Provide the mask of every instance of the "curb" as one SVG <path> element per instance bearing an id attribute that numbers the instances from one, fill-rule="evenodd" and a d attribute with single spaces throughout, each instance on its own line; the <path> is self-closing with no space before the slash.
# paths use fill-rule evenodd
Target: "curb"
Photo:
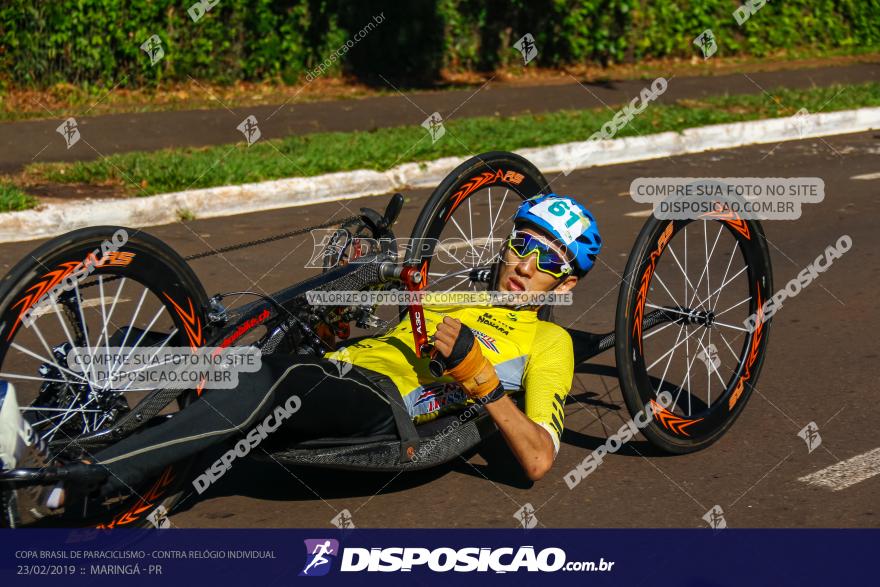
<path id="1" fill-rule="evenodd" d="M 199 218 L 211 218 L 384 194 L 405 189 L 435 186 L 464 159 L 459 157 L 448 157 L 428 162 L 403 164 L 384 172 L 359 170 L 302 178 L 291 178 L 257 183 L 192 190 L 139 198 L 90 200 L 66 204 L 52 204 L 33 210 L 0 214 L 0 242 L 15 242 L 51 237 L 82 227 L 107 224 L 140 227 L 167 224 L 178 221 L 182 210 Z M 864 108 L 855 110 L 708 126 L 644 136 L 596 141 L 575 142 L 545 147 L 516 150 L 543 171 L 569 173 L 573 170 L 715 150 L 880 129 L 880 108 Z"/>

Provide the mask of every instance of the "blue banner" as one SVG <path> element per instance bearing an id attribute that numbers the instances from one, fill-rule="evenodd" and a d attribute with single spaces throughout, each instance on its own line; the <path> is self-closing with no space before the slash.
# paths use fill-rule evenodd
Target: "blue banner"
<path id="1" fill-rule="evenodd" d="M 300 584 L 344 585 L 356 581 L 386 585 L 438 584 L 538 584 L 552 581 L 554 585 L 621 585 L 676 586 L 811 585 L 875 583 L 879 530 L 786 530 L 778 529 L 668 530 L 365 530 L 113 530 L 0 530 L 0 585 L 148 585 L 200 587 L 213 584 L 249 587 Z"/>

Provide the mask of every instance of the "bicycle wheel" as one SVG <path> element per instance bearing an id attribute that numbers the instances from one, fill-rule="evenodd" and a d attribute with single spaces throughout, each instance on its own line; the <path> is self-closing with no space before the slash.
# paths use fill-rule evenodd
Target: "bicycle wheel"
<path id="1" fill-rule="evenodd" d="M 547 181 L 537 168 L 521 156 L 507 152 L 488 152 L 467 160 L 450 173 L 435 189 L 419 216 L 412 232 L 412 242 L 420 244 L 408 250 L 406 261 L 419 266 L 425 288 L 435 291 L 472 290 L 485 286 L 487 279 L 476 280 L 471 278 L 473 270 L 481 268 L 487 269 L 498 254 L 501 246 L 512 230 L 512 219 L 517 208 L 525 199 L 550 192 Z"/>
<path id="2" fill-rule="evenodd" d="M 743 324 L 751 315 L 758 315 L 763 304 L 772 294 L 772 270 L 764 232 L 760 222 L 712 213 L 697 220 L 648 220 L 637 238 L 627 264 L 616 310 L 616 358 L 623 398 L 636 423 L 645 423 L 645 414 L 652 417 L 641 430 L 650 442 L 669 453 L 685 453 L 702 449 L 721 437 L 743 410 L 755 386 L 767 348 L 770 323 L 758 321 L 753 329 Z"/>
<path id="3" fill-rule="evenodd" d="M 133 350 L 172 347 L 199 348 L 204 342 L 206 294 L 198 279 L 182 258 L 160 240 L 137 230 L 108 226 L 79 229 L 43 244 L 11 270 L 0 287 L 0 377 L 15 384 L 23 416 L 48 444 L 51 457 L 72 458 L 86 457 L 100 449 L 100 445 L 86 443 L 85 437 L 109 428 L 127 416 L 138 419 L 137 405 L 150 392 L 142 386 L 112 385 L 105 373 L 100 378 L 94 362 L 113 347 Z M 91 498 L 46 521 L 52 525 L 105 527 L 153 525 L 170 511 L 182 493 L 189 461 L 168 468 L 158 476 L 107 500 Z M 187 392 L 144 426 L 166 419 L 193 397 L 193 392 Z M 90 259 L 91 271 L 82 272 L 85 259 Z M 72 368 L 71 357 L 80 362 L 82 369 Z"/>

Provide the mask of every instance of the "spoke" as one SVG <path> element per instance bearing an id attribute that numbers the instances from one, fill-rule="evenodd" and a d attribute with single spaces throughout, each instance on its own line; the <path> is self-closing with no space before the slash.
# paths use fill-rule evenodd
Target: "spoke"
<path id="1" fill-rule="evenodd" d="M 723 332 L 719 331 L 719 334 L 724 342 L 727 348 L 729 349 L 733 356 L 735 361 L 738 363 L 740 359 L 740 357 L 738 353 L 736 353 L 730 344 L 727 340 L 725 336 L 724 338 Z"/>
<path id="2" fill-rule="evenodd" d="M 86 344 L 86 348 L 89 355 L 89 364 L 88 368 L 90 372 L 90 379 L 95 381 L 95 369 L 94 365 L 95 353 L 92 352 L 92 348 L 88 338 L 90 338 L 86 322 L 83 311 L 81 294 L 79 290 L 78 283 L 74 280 L 74 291 L 80 319 L 84 340 Z"/>
<path id="3" fill-rule="evenodd" d="M 151 329 L 159 318 L 166 310 L 164 304 L 160 304 L 160 308 L 138 338 L 138 339 L 131 348 L 131 351 L 126 356 L 126 361 L 130 357 L 132 352 L 137 349 L 142 340 Z M 112 374 L 116 372 L 116 370 L 112 370 L 109 378 L 112 379 Z M 108 385 L 109 387 L 109 380 Z"/>
<path id="4" fill-rule="evenodd" d="M 723 284 L 726 280 L 736 252 L 738 245 L 738 241 L 734 238 L 733 249 L 728 257 L 730 257 L 723 277 L 722 277 L 721 281 Z M 711 304 L 711 299 L 709 304 L 712 311 L 720 300 L 720 290 L 718 297 L 715 301 L 715 305 Z"/>
<path id="5" fill-rule="evenodd" d="M 489 237 L 491 242 L 494 242 L 494 228 L 495 224 L 493 218 L 492 205 L 492 201 L 491 186 L 488 189 L 488 207 L 489 209 L 488 213 L 490 222 L 489 229 Z"/>
<path id="6" fill-rule="evenodd" d="M 69 386 L 70 382 L 67 378 L 63 368 L 61 366 L 55 359 L 54 354 L 49 346 L 37 324 L 36 321 L 32 323 L 31 327 L 40 341 L 48 356 L 53 358 L 49 361 L 43 361 L 46 362 L 51 362 L 61 373 L 62 377 L 67 385 Z M 78 375 L 74 374 L 75 377 L 80 378 Z"/>
<path id="7" fill-rule="evenodd" d="M 688 284 L 690 284 L 690 281 L 688 277 L 687 268 L 687 224 L 684 227 L 684 269 L 685 280 L 684 287 L 684 295 L 683 299 L 687 300 L 689 296 L 688 295 Z"/>
<path id="8" fill-rule="evenodd" d="M 468 237 L 464 232 L 454 217 L 450 218 L 457 229 L 462 236 L 467 242 L 474 254 L 476 259 L 478 256 L 477 252 L 473 245 L 472 240 L 468 238 Z M 464 266 L 468 266 L 463 263 L 462 264 Z"/>
<path id="9" fill-rule="evenodd" d="M 721 312 L 715 314 L 715 318 L 716 318 L 730 311 L 746 302 L 750 301 L 753 298 L 750 296 L 728 308 Z"/>
<path id="10" fill-rule="evenodd" d="M 722 388 L 726 388 L 726 383 L 718 371 L 713 365 L 710 371 L 714 373 L 718 378 L 722 386 Z M 707 357 L 709 356 L 708 352 L 708 348 L 702 344 L 702 340 L 700 340 L 700 345 L 703 349 Z M 709 378 L 710 383 L 712 378 Z"/>
<path id="11" fill-rule="evenodd" d="M 62 366 L 54 361 L 41 356 L 18 344 L 13 342 L 10 346 L 10 348 L 14 348 L 19 351 L 40 361 L 46 363 L 51 363 L 63 373 L 70 375 L 83 383 L 88 383 L 88 380 L 74 372 Z"/>
<path id="12" fill-rule="evenodd" d="M 82 410 L 96 399 L 96 395 L 91 397 L 77 409 L 71 409 L 73 405 L 79 398 L 79 394 L 78 393 L 67 409 L 71 412 L 50 431 L 46 435 L 47 438 L 53 436 L 56 431 L 68 421 L 72 418 L 81 413 Z"/>
<path id="13" fill-rule="evenodd" d="M 721 322 L 717 321 L 713 321 L 713 325 L 716 325 L 725 327 L 744 332 L 748 333 L 750 332 L 746 328 L 735 326 Z"/>
<path id="14" fill-rule="evenodd" d="M 502 211 L 510 190 L 506 189 L 500 205 L 497 212 L 495 217 L 492 221 L 492 226 L 494 227 L 496 225 Z"/>
<path id="15" fill-rule="evenodd" d="M 665 353 L 653 363 L 646 369 L 648 371 L 652 368 L 664 358 L 671 353 L 673 353 L 676 348 L 682 344 L 689 338 L 700 331 L 695 329 L 682 340 L 679 342 L 677 341 L 671 349 Z M 682 329 L 684 326 L 682 324 Z"/>
<path id="16" fill-rule="evenodd" d="M 464 276 L 452 286 L 443 291 L 446 292 L 450 292 L 452 291 L 464 282 L 470 279 L 469 276 Z"/>
<path id="17" fill-rule="evenodd" d="M 659 394 L 663 392 L 662 387 L 665 382 L 669 367 L 674 356 L 675 347 L 676 349 L 679 344 L 679 340 L 684 329 L 684 325 L 681 325 L 674 344 L 672 350 L 671 348 L 669 352 L 671 353 L 669 360 L 666 365 L 660 381 L 660 383 L 655 393 L 659 398 Z M 645 370 L 646 372 L 651 369 L 650 368 Z M 662 360 L 662 357 L 657 361 Z"/>
<path id="18" fill-rule="evenodd" d="M 59 408 L 63 412 L 57 414 L 30 424 L 31 428 L 35 428 L 43 424 L 51 422 L 57 418 L 60 418 L 64 416 L 67 411 Z M 22 411 L 26 408 L 21 408 Z"/>
<path id="19" fill-rule="evenodd" d="M 0 372 L 0 378 L 9 379 L 31 380 L 32 381 L 60 383 L 66 384 L 69 382 L 65 379 L 57 379 L 38 376 L 33 376 L 20 374 Z M 27 408 L 19 408 L 23 410 Z"/>
<path id="20" fill-rule="evenodd" d="M 721 233 L 723 230 L 723 225 L 719 226 L 719 230 L 710 253 L 708 246 L 708 241 L 707 236 L 708 230 L 707 221 L 703 220 L 704 228 L 703 232 L 704 236 L 704 247 L 706 258 L 706 264 L 701 274 L 696 287 L 691 298 L 688 303 L 688 307 L 693 307 L 693 303 L 695 299 L 698 299 L 698 292 L 697 290 L 702 283 L 704 274 L 706 276 L 708 288 L 709 272 L 709 263 L 719 240 Z M 704 301 L 711 301 L 711 293 L 709 293 L 709 299 Z M 701 309 L 704 300 L 700 300 L 700 305 Z"/>
<path id="21" fill-rule="evenodd" d="M 693 360 L 690 359 L 688 338 L 685 338 L 685 352 L 686 356 L 685 360 L 686 366 L 686 373 L 684 382 L 687 386 L 688 398 L 688 416 L 690 416 L 692 407 L 691 402 L 692 393 L 690 383 L 690 368 L 693 362 L 696 358 L 696 353 Z M 705 336 L 705 331 L 701 336 Z"/>
<path id="22" fill-rule="evenodd" d="M 748 269 L 748 266 L 745 266 L 733 276 L 722 284 L 719 288 L 714 291 L 711 295 L 721 291 L 726 285 L 735 279 L 741 274 Z M 700 306 L 707 300 L 700 300 L 699 302 Z"/>
<path id="23" fill-rule="evenodd" d="M 50 297 L 50 300 L 56 316 L 70 344 L 75 355 L 79 361 L 80 365 L 82 365 L 82 358 L 79 352 L 79 348 L 74 342 L 67 326 L 67 322 L 62 317 L 57 304 L 54 298 Z M 88 387 L 91 394 L 95 392 L 91 382 L 86 376 L 83 379 Z M 86 374 L 84 369 L 83 374 Z"/>
<path id="24" fill-rule="evenodd" d="M 671 292 L 657 272 L 655 270 L 654 276 L 658 281 L 664 289 L 669 296 L 672 301 L 675 305 L 681 306 Z"/>
<path id="25" fill-rule="evenodd" d="M 709 331 L 707 345 L 704 351 L 706 355 L 709 360 L 709 365 L 706 367 L 711 370 L 715 370 L 715 367 L 710 355 L 709 356 L 708 349 L 712 346 L 711 339 L 711 329 L 706 329 Z M 708 389 L 707 396 L 707 408 L 711 408 L 711 400 L 712 394 L 711 385 L 712 379 L 709 375 L 707 378 Z M 722 386 L 722 390 L 725 388 Z M 720 356 L 719 361 L 720 363 Z M 710 306 L 711 309 L 711 303 Z"/>
<path id="26" fill-rule="evenodd" d="M 696 354 L 693 359 L 689 363 L 686 361 L 687 366 L 688 382 L 688 396 L 689 400 L 688 416 L 690 416 L 692 411 L 692 407 L 690 398 L 692 394 L 689 385 L 689 377 L 690 367 L 696 359 Z M 681 393 L 685 389 L 681 386 L 678 386 L 679 388 L 678 392 L 669 411 L 673 412 L 676 406 Z M 704 331 L 699 340 L 702 340 L 702 337 L 707 333 Z"/>
<path id="27" fill-rule="evenodd" d="M 688 291 L 687 287 L 689 284 L 691 288 L 694 288 L 693 284 L 691 283 L 687 274 L 686 265 L 686 256 L 685 258 L 685 267 L 682 267 L 682 265 L 679 261 L 672 247 L 672 243 L 670 243 L 667 248 L 681 272 L 684 277 L 685 281 L 685 296 L 683 299 L 688 300 Z"/>
<path id="28" fill-rule="evenodd" d="M 122 342 L 119 347 L 121 355 L 126 344 L 129 336 L 141 309 L 147 293 L 149 289 L 145 288 L 138 303 L 131 321 L 126 329 Z M 117 367 L 117 363 L 114 359 L 114 364 L 110 371 L 111 373 L 115 371 Z M 117 359 L 121 360 L 121 356 Z M 128 356 L 126 355 L 126 361 Z"/>
<path id="29" fill-rule="evenodd" d="M 467 201 L 468 206 L 469 226 L 469 242 L 472 243 L 474 242 L 473 233 L 473 216 L 471 202 L 472 198 L 468 198 Z M 481 252 L 477 260 L 477 264 L 481 263 L 482 258 L 482 254 Z"/>
<path id="30" fill-rule="evenodd" d="M 133 373 L 147 368 L 158 355 L 161 351 L 179 331 L 175 328 L 155 351 L 149 360 L 146 366 L 131 372 Z M 119 391 L 120 394 L 129 391 L 135 380 L 133 378 L 127 386 L 123 389 Z"/>
<path id="31" fill-rule="evenodd" d="M 667 328 L 676 324 L 677 323 L 673 321 L 669 321 L 665 325 L 661 327 L 656 329 L 652 329 L 648 334 L 642 336 L 643 341 L 660 332 Z"/>
<path id="32" fill-rule="evenodd" d="M 101 341 L 103 338 L 105 345 L 105 363 L 109 358 L 109 335 L 107 330 L 108 318 L 106 311 L 105 297 L 103 281 L 103 275 L 99 275 L 98 278 L 99 296 L 100 300 L 102 321 L 102 331 L 95 346 L 97 351 L 97 347 L 100 346 Z"/>

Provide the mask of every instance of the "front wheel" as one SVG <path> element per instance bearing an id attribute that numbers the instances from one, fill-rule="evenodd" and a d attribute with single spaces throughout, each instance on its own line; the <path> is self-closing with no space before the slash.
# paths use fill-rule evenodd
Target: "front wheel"
<path id="1" fill-rule="evenodd" d="M 762 226 L 757 221 L 711 214 L 696 220 L 660 220 L 652 217 L 643 227 L 630 254 L 620 291 L 616 314 L 616 360 L 624 401 L 637 424 L 650 442 L 667 453 L 685 453 L 702 449 L 721 437 L 742 411 L 756 385 L 768 343 L 770 320 L 762 321 L 762 306 L 772 295 L 772 272 L 770 258 Z"/>

